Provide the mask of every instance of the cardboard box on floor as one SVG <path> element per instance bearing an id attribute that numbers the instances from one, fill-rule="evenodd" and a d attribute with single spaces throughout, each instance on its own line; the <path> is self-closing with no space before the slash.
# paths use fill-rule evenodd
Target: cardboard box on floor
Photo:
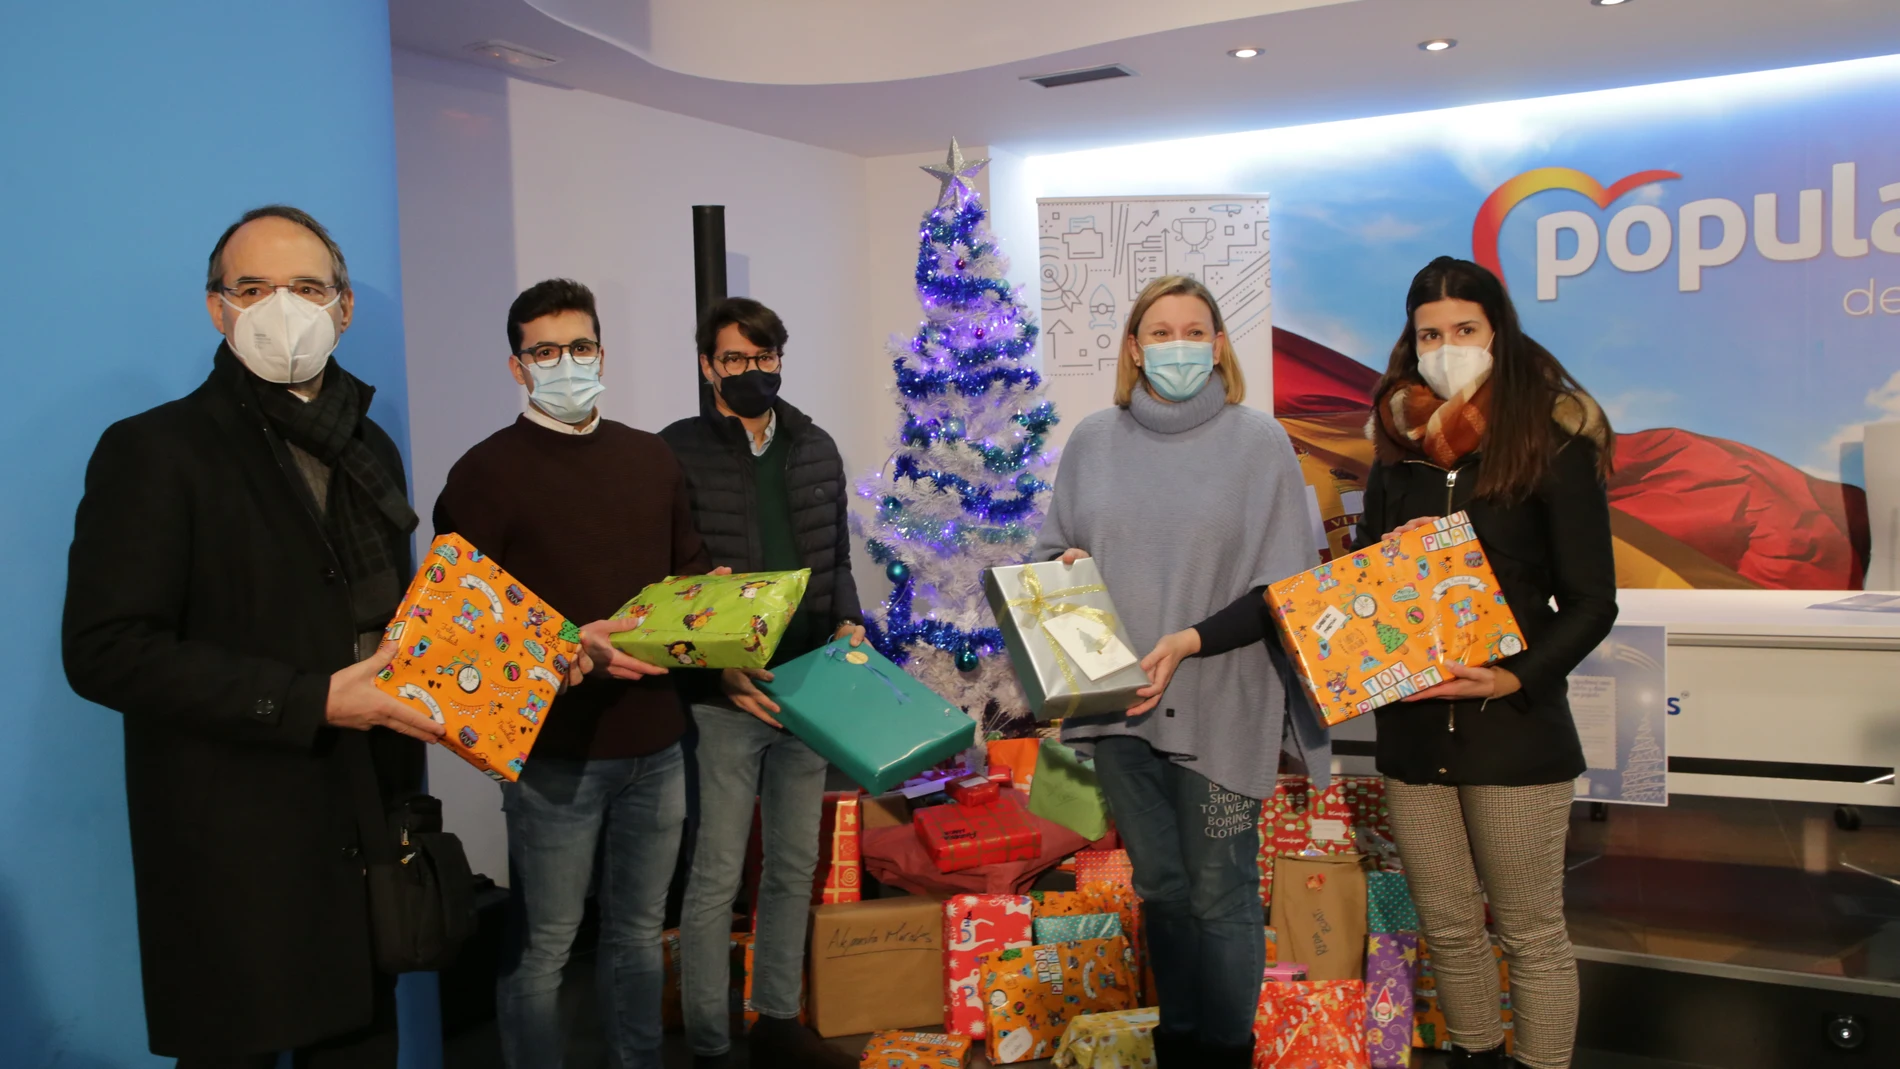
<path id="1" fill-rule="evenodd" d="M 809 984 L 812 1026 L 826 1038 L 900 1029 L 939 1030 L 943 1021 L 943 900 L 919 895 L 813 907 Z"/>

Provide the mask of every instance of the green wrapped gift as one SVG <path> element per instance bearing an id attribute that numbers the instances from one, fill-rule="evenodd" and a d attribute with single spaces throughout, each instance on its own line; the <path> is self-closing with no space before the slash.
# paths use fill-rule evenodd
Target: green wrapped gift
<path id="1" fill-rule="evenodd" d="M 953 757 L 971 745 L 975 726 L 968 716 L 866 644 L 855 647 L 840 638 L 819 649 L 773 668 L 774 679 L 757 684 L 782 708 L 776 717 L 788 730 L 874 795 L 885 792 L 926 768 Z"/>
<path id="2" fill-rule="evenodd" d="M 1094 914 L 1033 918 L 1033 937 L 1036 945 L 1041 945 L 1118 937 L 1124 934 L 1119 915 L 1115 913 Z"/>
<path id="3" fill-rule="evenodd" d="M 1053 739 L 1042 739 L 1034 779 L 1030 792 L 1028 808 L 1031 813 L 1071 830 L 1093 842 L 1102 838 L 1107 834 L 1108 814 L 1092 762 L 1085 761 L 1072 749 Z"/>
<path id="4" fill-rule="evenodd" d="M 803 596 L 811 573 L 808 568 L 795 571 L 675 577 L 648 586 L 616 613 L 614 619 L 636 618 L 638 627 L 614 634 L 610 640 L 617 649 L 637 659 L 665 667 L 726 668 L 764 668 L 769 662 Z"/>

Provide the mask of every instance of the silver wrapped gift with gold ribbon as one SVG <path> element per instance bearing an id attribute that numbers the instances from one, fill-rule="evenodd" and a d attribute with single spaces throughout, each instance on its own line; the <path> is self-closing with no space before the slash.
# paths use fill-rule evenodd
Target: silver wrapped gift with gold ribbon
<path id="1" fill-rule="evenodd" d="M 1149 683 L 1093 559 L 1086 558 L 1066 566 L 1058 561 L 992 568 L 984 573 L 984 589 L 1033 714 L 1041 721 L 1072 716 L 1122 712 L 1139 701 L 1135 691 Z"/>

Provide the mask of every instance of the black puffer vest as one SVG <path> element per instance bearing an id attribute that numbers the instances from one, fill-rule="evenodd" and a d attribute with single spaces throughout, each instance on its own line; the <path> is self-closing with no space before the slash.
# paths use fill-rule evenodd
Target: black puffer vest
<path id="1" fill-rule="evenodd" d="M 814 627 L 828 637 L 842 622 L 861 622 L 862 616 L 851 570 L 846 488 L 842 459 L 833 439 L 801 411 L 782 399 L 776 402 L 777 436 L 787 438 L 786 475 L 793 530 L 799 554 L 813 573 L 803 602 Z M 694 518 L 715 566 L 728 566 L 738 573 L 762 568 L 753 459 L 742 423 L 718 412 L 709 389 L 701 386 L 701 415 L 676 422 L 659 432 L 684 468 Z"/>

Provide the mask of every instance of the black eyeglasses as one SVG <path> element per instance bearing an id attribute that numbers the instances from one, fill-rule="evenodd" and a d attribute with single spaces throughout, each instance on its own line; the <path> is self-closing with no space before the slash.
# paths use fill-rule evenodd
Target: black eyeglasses
<path id="1" fill-rule="evenodd" d="M 784 355 L 776 350 L 765 350 L 757 353 L 749 354 L 732 351 L 720 354 L 714 358 L 723 375 L 728 376 L 744 373 L 749 367 L 769 373 L 778 372 Z"/>
<path id="2" fill-rule="evenodd" d="M 564 353 L 571 355 L 575 363 L 581 365 L 591 365 L 599 359 L 602 350 L 599 343 L 590 339 L 578 339 L 565 345 L 545 343 L 532 346 L 514 353 L 517 357 L 532 361 L 537 367 L 550 368 L 559 362 Z"/>

